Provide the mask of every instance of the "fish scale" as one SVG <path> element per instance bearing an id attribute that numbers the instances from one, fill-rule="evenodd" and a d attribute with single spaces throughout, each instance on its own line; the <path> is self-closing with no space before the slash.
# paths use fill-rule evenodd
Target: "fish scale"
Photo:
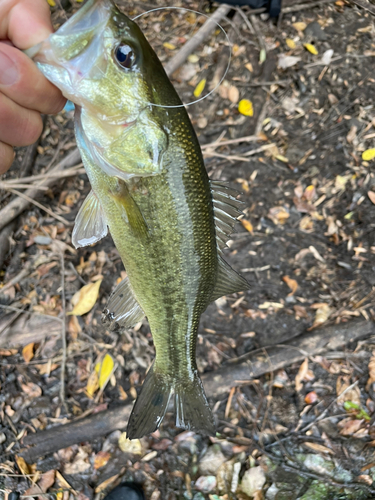
<path id="1" fill-rule="evenodd" d="M 215 423 L 196 367 L 196 342 L 200 316 L 210 302 L 223 295 L 247 289 L 248 283 L 224 261 L 222 251 L 241 208 L 232 189 L 208 179 L 198 140 L 187 113 L 156 55 L 137 25 L 120 12 L 110 0 L 89 0 L 76 14 L 44 42 L 30 51 L 40 70 L 76 104 L 75 127 L 77 142 L 92 190 L 80 208 L 72 235 L 72 242 L 77 248 L 95 243 L 107 234 L 108 227 L 128 275 L 115 289 L 104 312 L 104 320 L 110 327 L 119 329 L 131 327 L 146 316 L 149 323 L 157 355 L 148 372 L 131 414 L 127 430 L 128 438 L 138 438 L 156 430 L 163 420 L 170 398 L 174 396 L 176 426 L 212 435 L 215 431 Z"/>

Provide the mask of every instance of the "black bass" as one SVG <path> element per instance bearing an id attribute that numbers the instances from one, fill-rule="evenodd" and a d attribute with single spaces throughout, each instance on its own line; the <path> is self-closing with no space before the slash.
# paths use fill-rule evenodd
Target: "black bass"
<path id="1" fill-rule="evenodd" d="M 249 284 L 224 261 L 222 252 L 240 212 L 236 192 L 221 184 L 208 179 L 198 141 L 188 115 L 154 51 L 137 25 L 118 10 L 111 0 L 89 0 L 74 16 L 44 42 L 29 51 L 45 76 L 63 91 L 65 96 L 76 104 L 75 125 L 77 142 L 92 189 L 78 213 L 72 237 L 73 244 L 78 247 L 95 243 L 105 236 L 109 230 L 127 271 L 127 278 L 120 283 L 111 296 L 105 313 L 111 327 L 131 327 L 146 315 L 150 325 L 156 352 L 156 358 L 146 377 L 128 423 L 128 438 L 138 438 L 157 429 L 164 418 L 170 399 L 174 394 L 176 426 L 212 435 L 215 431 L 214 421 L 197 369 L 195 356 L 197 333 L 200 316 L 210 302 L 224 295 L 247 289 Z"/>

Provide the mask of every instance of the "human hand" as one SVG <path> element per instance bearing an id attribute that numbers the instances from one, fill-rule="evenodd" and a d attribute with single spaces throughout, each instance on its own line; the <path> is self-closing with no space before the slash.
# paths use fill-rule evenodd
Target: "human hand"
<path id="1" fill-rule="evenodd" d="M 40 113 L 57 113 L 63 108 L 65 101 L 60 91 L 42 75 L 35 65 L 21 50 L 29 48 L 45 39 L 53 32 L 47 0 L 0 0 L 0 175 L 7 171 L 13 161 L 14 155 L 13 146 L 25 146 L 34 143 L 42 132 L 42 121 Z"/>

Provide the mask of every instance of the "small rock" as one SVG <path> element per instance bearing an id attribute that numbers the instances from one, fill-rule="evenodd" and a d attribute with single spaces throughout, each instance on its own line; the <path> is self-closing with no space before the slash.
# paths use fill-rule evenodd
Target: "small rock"
<path id="1" fill-rule="evenodd" d="M 0 444 L 4 443 L 6 440 L 6 435 L 4 433 L 0 433 Z"/>
<path id="2" fill-rule="evenodd" d="M 211 476 L 200 476 L 195 483 L 194 488 L 204 493 L 209 493 L 215 489 L 216 487 L 216 480 L 215 476 L 209 475 Z"/>
<path id="3" fill-rule="evenodd" d="M 318 22 L 310 22 L 304 31 L 305 38 L 306 38 L 313 41 L 317 40 L 320 41 L 324 41 L 328 38 L 326 34 Z"/>
<path id="4" fill-rule="evenodd" d="M 242 479 L 240 486 L 241 491 L 250 497 L 253 497 L 256 491 L 261 491 L 266 481 L 264 470 L 259 466 L 248 469 L 245 473 Z"/>
<path id="5" fill-rule="evenodd" d="M 199 470 L 200 474 L 205 475 L 216 475 L 217 471 L 222 464 L 226 461 L 226 458 L 223 454 L 221 450 L 219 445 L 214 445 L 210 447 L 201 460 L 199 466 Z"/>

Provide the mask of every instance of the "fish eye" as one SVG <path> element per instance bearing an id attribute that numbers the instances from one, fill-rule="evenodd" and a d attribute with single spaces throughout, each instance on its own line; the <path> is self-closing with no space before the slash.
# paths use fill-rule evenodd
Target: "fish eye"
<path id="1" fill-rule="evenodd" d="M 121 43 L 115 48 L 114 55 L 118 64 L 123 68 L 128 69 L 132 68 L 136 61 L 136 57 L 133 48 L 127 44 Z"/>

